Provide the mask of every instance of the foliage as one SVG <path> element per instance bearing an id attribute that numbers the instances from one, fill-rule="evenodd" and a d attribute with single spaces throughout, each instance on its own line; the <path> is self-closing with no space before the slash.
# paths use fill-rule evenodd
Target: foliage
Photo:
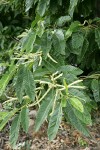
<path id="1" fill-rule="evenodd" d="M 37 132 L 46 119 L 48 122 L 48 130 L 47 132 L 49 140 L 53 140 L 56 136 L 60 124 L 64 114 L 65 119 L 71 123 L 71 124 L 85 135 L 90 136 L 86 126 L 88 125 L 92 125 L 91 114 L 92 108 L 96 109 L 98 104 L 97 102 L 100 102 L 100 61 L 99 57 L 100 51 L 100 19 L 96 11 L 97 0 L 93 2 L 91 0 L 87 1 L 75 0 L 76 1 L 68 0 L 28 0 L 23 1 L 9 0 L 0 1 L 0 13 L 1 17 L 0 28 L 0 36 L 1 42 L 0 46 L 1 50 L 0 55 L 0 66 L 3 70 L 0 77 L 0 93 L 2 105 L 6 109 L 4 114 L 0 111 L 0 131 L 14 115 L 14 119 L 11 126 L 10 135 L 10 142 L 13 148 L 16 144 L 21 125 L 24 130 L 27 134 L 29 125 L 29 111 L 31 107 L 36 109 L 38 109 L 35 125 L 35 130 Z M 6 106 L 11 103 L 10 111 Z M 6 22 L 4 18 L 8 18 Z M 6 111 L 10 113 L 8 115 Z"/>

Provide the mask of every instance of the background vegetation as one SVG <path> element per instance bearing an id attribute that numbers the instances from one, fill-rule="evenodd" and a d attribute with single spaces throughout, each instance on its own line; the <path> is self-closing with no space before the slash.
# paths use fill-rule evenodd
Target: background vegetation
<path id="1" fill-rule="evenodd" d="M 46 120 L 48 121 L 48 136 L 49 140 L 53 140 L 56 136 L 60 124 L 62 119 L 68 120 L 71 124 L 85 135 L 90 136 L 86 126 L 91 124 L 92 126 L 91 113 L 94 109 L 98 109 L 100 100 L 100 29 L 100 9 L 99 11 L 100 2 L 97 0 L 93 1 L 89 0 L 28 0 L 1 0 L 0 3 L 0 70 L 0 100 L 4 109 L 0 113 L 0 131 L 12 117 L 13 119 L 10 131 L 10 142 L 13 148 L 17 142 L 19 131 L 21 126 L 26 133 L 28 132 L 29 122 L 29 112 L 30 108 L 38 110 L 35 126 L 35 131 L 38 131 L 42 123 Z"/>

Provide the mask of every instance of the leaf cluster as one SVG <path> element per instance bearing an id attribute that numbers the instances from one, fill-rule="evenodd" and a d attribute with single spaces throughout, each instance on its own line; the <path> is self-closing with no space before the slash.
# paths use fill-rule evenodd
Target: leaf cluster
<path id="1" fill-rule="evenodd" d="M 63 117 L 73 125 L 77 129 L 87 136 L 90 136 L 86 125 L 92 125 L 91 114 L 92 109 L 97 109 L 97 103 L 100 102 L 100 61 L 99 57 L 100 51 L 100 18 L 94 16 L 98 14 L 95 13 L 94 1 L 90 0 L 88 1 L 74 0 L 27 0 L 24 1 L 6 0 L 1 2 L 0 10 L 0 14 L 2 14 L 0 26 L 1 51 L 0 66 L 5 67 L 3 72 L 1 72 L 0 83 L 0 93 L 1 99 L 4 94 L 6 98 L 4 99 L 2 104 L 4 109 L 6 104 L 12 103 L 12 107 L 10 111 L 5 108 L 5 112 L 0 112 L 0 132 L 13 116 L 13 119 L 10 131 L 10 142 L 13 148 L 15 147 L 21 127 L 27 134 L 29 126 L 29 114 L 30 108 L 38 110 L 34 130 L 38 131 L 43 123 L 47 120 L 48 124 L 47 133 L 49 140 L 53 140 L 56 136 Z M 13 87 L 13 95 L 9 95 L 8 88 Z M 7 15 L 11 14 L 6 23 L 3 18 L 9 16 Z"/>

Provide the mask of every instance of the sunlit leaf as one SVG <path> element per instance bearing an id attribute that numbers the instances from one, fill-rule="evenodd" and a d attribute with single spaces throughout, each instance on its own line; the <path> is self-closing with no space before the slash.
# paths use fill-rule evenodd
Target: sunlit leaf
<path id="1" fill-rule="evenodd" d="M 66 97 L 62 97 L 61 101 L 61 105 L 62 107 L 66 107 L 67 101 Z"/>
<path id="2" fill-rule="evenodd" d="M 74 98 L 70 98 L 70 101 L 71 105 L 79 111 L 82 112 L 84 112 L 84 108 L 82 103 L 78 98 L 72 97 Z"/>

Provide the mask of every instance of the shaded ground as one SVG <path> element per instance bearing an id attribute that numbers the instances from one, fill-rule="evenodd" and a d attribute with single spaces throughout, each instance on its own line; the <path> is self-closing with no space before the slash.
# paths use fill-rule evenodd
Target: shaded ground
<path id="1" fill-rule="evenodd" d="M 16 150 L 100 150 L 100 113 L 98 112 L 97 112 L 93 120 L 93 125 L 90 127 L 88 127 L 91 135 L 91 138 L 87 138 L 85 137 L 80 133 L 72 127 L 71 128 L 70 124 L 64 122 L 63 121 L 61 125 L 57 136 L 56 139 L 51 142 L 49 142 L 47 137 L 46 130 L 46 123 L 42 126 L 41 130 L 37 133 L 34 133 L 32 129 L 33 129 L 34 121 L 34 119 L 30 119 L 30 127 L 28 135 L 26 135 L 23 133 L 19 136 L 19 140 L 17 144 Z M 10 125 L 8 124 L 4 130 L 0 134 L 0 150 L 11 150 L 9 142 L 8 143 L 9 137 L 8 133 L 9 127 Z"/>

